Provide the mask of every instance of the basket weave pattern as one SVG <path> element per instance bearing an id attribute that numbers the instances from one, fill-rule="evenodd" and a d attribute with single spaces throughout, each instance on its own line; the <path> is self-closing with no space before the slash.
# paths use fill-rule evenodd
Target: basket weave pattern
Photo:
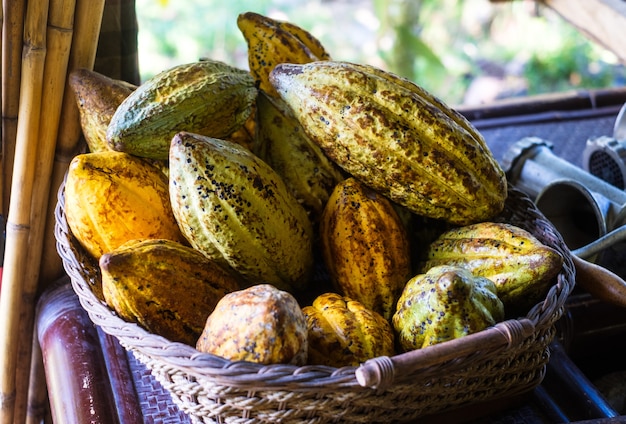
<path id="1" fill-rule="evenodd" d="M 123 321 L 97 296 L 100 279 L 98 264 L 83 250 L 68 228 L 64 212 L 64 185 L 61 185 L 55 212 L 57 249 L 81 303 L 94 323 L 115 337 L 143 363 L 170 394 L 175 403 L 197 423 L 254 423 L 258 422 L 309 423 L 343 422 L 350 423 L 384 423 L 408 421 L 446 409 L 523 393 L 541 383 L 549 357 L 549 345 L 555 335 L 555 324 L 563 312 L 563 306 L 574 285 L 574 267 L 570 254 L 561 237 L 526 195 L 511 187 L 505 208 L 498 220 L 516 225 L 530 231 L 542 242 L 557 249 L 565 258 L 564 266 L 543 301 L 535 305 L 525 317 L 500 324 L 493 329 L 497 340 L 505 340 L 488 346 L 473 335 L 441 344 L 437 347 L 462 354 L 425 358 L 434 346 L 389 358 L 379 358 L 360 367 L 335 368 L 323 366 L 264 365 L 229 361 L 223 358 L 198 352 L 195 348 L 151 334 L 135 324 Z M 363 387 L 358 377 L 365 370 L 381 377 L 375 384 Z M 520 323 L 530 330 L 525 332 L 517 331 Z"/>

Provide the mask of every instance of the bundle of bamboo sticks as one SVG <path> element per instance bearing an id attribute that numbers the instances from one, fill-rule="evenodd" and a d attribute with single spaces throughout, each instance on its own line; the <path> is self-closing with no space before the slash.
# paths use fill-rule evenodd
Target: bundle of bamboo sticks
<path id="1" fill-rule="evenodd" d="M 6 221 L 6 233 L 4 264 L 0 292 L 0 424 L 42 422 L 41 410 L 46 401 L 45 379 L 40 364 L 42 357 L 34 330 L 35 300 L 40 290 L 63 274 L 61 262 L 56 252 L 44 248 L 46 241 L 54 237 L 54 210 L 57 192 L 70 160 L 76 154 L 81 142 L 81 131 L 78 111 L 73 94 L 67 84 L 67 77 L 73 69 L 84 68 L 93 69 L 105 0 L 3 0 L 0 12 L 2 34 L 1 39 L 2 156 L 0 163 L 0 212 Z"/>

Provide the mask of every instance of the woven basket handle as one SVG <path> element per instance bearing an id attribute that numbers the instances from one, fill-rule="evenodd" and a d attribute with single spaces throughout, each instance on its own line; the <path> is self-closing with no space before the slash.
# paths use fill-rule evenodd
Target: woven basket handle
<path id="1" fill-rule="evenodd" d="M 391 357 L 383 356 L 368 360 L 356 370 L 356 378 L 360 386 L 383 390 L 391 386 L 396 375 L 401 376 L 406 376 L 417 370 L 422 369 L 478 351 L 488 351 L 498 348 L 515 346 L 534 332 L 535 327 L 532 321 L 528 319 L 504 321 L 482 331 L 463 337 Z"/>

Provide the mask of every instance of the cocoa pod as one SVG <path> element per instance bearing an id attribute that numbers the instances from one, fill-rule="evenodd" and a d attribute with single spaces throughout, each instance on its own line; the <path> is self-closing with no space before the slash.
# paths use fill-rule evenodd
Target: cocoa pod
<path id="1" fill-rule="evenodd" d="M 466 269 L 456 266 L 443 265 L 430 268 L 427 272 L 414 276 L 407 284 L 398 302 L 398 306 L 392 320 L 401 347 L 406 351 L 418 349 L 475 333 L 495 324 L 504 318 L 504 307 L 496 292 L 495 284 L 487 278 L 476 276 Z"/>
<path id="2" fill-rule="evenodd" d="M 342 181 L 344 177 L 339 167 L 331 161 L 321 150 L 305 133 L 298 121 L 286 113 L 263 93 L 259 93 L 257 100 L 257 138 L 254 152 L 277 172 L 295 197 L 305 208 L 314 224 L 318 223 L 327 201 L 338 182 Z"/>
<path id="3" fill-rule="evenodd" d="M 393 330 L 389 322 L 379 314 L 369 309 L 358 301 L 338 294 L 329 292 L 319 295 L 313 302 L 311 306 L 306 306 L 302 309 L 307 321 L 308 335 L 308 363 L 316 365 L 327 365 L 337 367 L 350 366 L 357 366 L 369 359 L 380 356 L 393 356 L 395 352 Z"/>
<path id="4" fill-rule="evenodd" d="M 443 220 L 459 225 L 484 221 L 497 215 L 503 208 L 507 193 L 506 176 L 482 137 L 462 116 L 409 81 L 370 66 L 333 61 L 319 61 L 305 64 L 280 64 L 270 73 L 270 80 L 311 139 L 318 143 L 327 156 L 350 174 L 415 214 Z"/>
<path id="5" fill-rule="evenodd" d="M 287 363 L 297 365 L 303 365 L 307 362 L 308 344 L 306 321 L 300 306 L 292 295 L 269 284 L 261 284 L 227 294 L 222 298 L 207 319 L 201 336 L 195 345 L 199 351 L 223 357 L 232 361 L 242 360 L 265 364 Z"/>
<path id="6" fill-rule="evenodd" d="M 111 149 L 106 140 L 106 133 L 112 117 L 119 106 L 137 87 L 124 81 L 113 79 L 95 71 L 83 68 L 70 71 L 68 83 L 70 89 L 74 92 L 79 113 L 82 132 L 90 152 L 106 151 Z"/>
<path id="7" fill-rule="evenodd" d="M 101 255 L 118 247 L 129 240 L 145 238 L 163 238 L 181 242 L 185 241 L 172 212 L 169 196 L 168 180 L 164 173 L 158 168 L 142 159 L 125 153 L 113 151 L 103 151 L 78 155 L 73 158 L 68 168 L 64 191 L 66 220 L 72 233 L 83 247 L 97 260 Z"/>
<path id="8" fill-rule="evenodd" d="M 546 293 L 563 264 L 563 258 L 557 250 L 543 244 L 529 232 L 511 224 L 495 222 L 484 222 L 452 229 L 445 232 L 429 245 L 426 255 L 425 262 L 422 266 L 422 272 L 426 272 L 429 268 L 439 265 L 455 265 L 467 269 L 475 275 L 488 278 L 496 284 L 498 295 L 504 304 L 507 314 L 525 313 L 527 309 L 545 297 Z"/>
<path id="9" fill-rule="evenodd" d="M 101 269 L 103 294 L 107 303 L 119 316 L 127 321 L 137 323 L 151 333 L 160 335 L 170 340 L 184 343 L 194 346 L 203 329 L 206 320 L 220 299 L 228 293 L 241 289 L 243 279 L 231 270 L 211 260 L 192 248 L 173 241 L 161 239 L 132 240 L 101 257 L 99 263 Z"/>
<path id="10" fill-rule="evenodd" d="M 366 307 L 375 311 L 389 321 L 395 310 L 396 303 L 406 283 L 412 275 L 410 247 L 406 229 L 398 214 L 389 200 L 353 178 L 347 178 L 336 186 L 325 208 L 320 225 L 320 242 L 325 265 L 337 290 L 344 295 L 360 302 Z"/>
<path id="11" fill-rule="evenodd" d="M 273 284 L 282 290 L 295 291 L 306 287 L 313 268 L 312 225 L 304 209 L 291 194 L 278 174 L 268 165 L 247 149 L 233 142 L 182 132 L 173 137 L 170 153 L 170 182 L 169 190 L 173 212 L 183 233 L 192 246 L 204 253 L 207 257 L 220 261 L 236 270 L 252 284 L 266 283 Z"/>
<path id="12" fill-rule="evenodd" d="M 154 76 L 142 84 L 122 102 L 111 119 L 106 134 L 107 143 L 115 150 L 153 159 L 166 160 L 168 156 L 171 139 L 178 131 L 191 131 L 196 133 L 219 138 L 226 137 L 242 127 L 252 111 L 257 93 L 254 81 L 249 72 L 218 61 L 208 59 L 172 67 Z"/>
<path id="13" fill-rule="evenodd" d="M 269 74 L 278 63 L 306 63 L 319 60 L 327 60 L 331 58 L 319 40 L 302 28 L 290 22 L 277 20 L 254 12 L 248 12 L 238 15 L 237 24 L 248 45 L 248 59 L 250 72 L 257 83 L 260 90 L 274 98 L 278 98 L 276 91 L 269 81 Z"/>

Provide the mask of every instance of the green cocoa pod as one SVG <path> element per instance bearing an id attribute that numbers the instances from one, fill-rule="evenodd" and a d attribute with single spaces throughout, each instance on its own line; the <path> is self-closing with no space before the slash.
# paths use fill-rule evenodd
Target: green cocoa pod
<path id="1" fill-rule="evenodd" d="M 508 314 L 521 314 L 544 297 L 553 279 L 562 268 L 563 258 L 556 250 L 543 244 L 526 230 L 510 224 L 494 222 L 483 222 L 449 230 L 443 233 L 429 245 L 426 255 L 426 261 L 422 265 L 422 273 L 436 265 L 450 265 L 459 266 L 469 270 L 472 274 L 488 278 L 496 284 L 498 296 L 504 304 Z"/>
<path id="2" fill-rule="evenodd" d="M 160 73 L 142 84 L 120 104 L 112 117 L 107 129 L 106 140 L 112 149 L 151 159 L 167 159 L 172 138 L 178 131 L 187 131 L 218 138 L 224 138 L 240 128 L 252 112 L 257 93 L 253 78 L 248 72 L 215 60 L 203 60 L 176 66 Z"/>
<path id="3" fill-rule="evenodd" d="M 504 319 L 504 306 L 497 296 L 495 284 L 487 278 L 475 276 L 464 268 L 452 266 L 438 266 L 430 269 L 426 273 L 415 276 L 408 282 L 398 302 L 396 311 L 392 319 L 393 325 L 398 335 L 398 342 L 404 350 L 413 350 L 447 341 L 480 331 Z"/>
<path id="4" fill-rule="evenodd" d="M 484 221 L 498 214 L 503 208 L 507 194 L 507 184 L 505 175 L 480 133 L 461 115 L 418 86 L 404 79 L 370 66 L 334 61 L 320 61 L 304 64 L 278 64 L 270 74 L 270 80 L 283 100 L 287 103 L 307 134 L 319 145 L 327 156 L 350 174 L 375 190 L 416 214 L 446 221 L 458 225 Z"/>
<path id="5" fill-rule="evenodd" d="M 272 284 L 283 290 L 292 291 L 302 288 L 307 284 L 313 265 L 312 241 L 313 229 L 305 210 L 297 201 L 274 170 L 247 149 L 233 142 L 182 132 L 173 137 L 170 153 L 170 196 L 173 212 L 183 234 L 192 245 L 209 257 L 223 262 L 239 272 L 253 284 L 264 283 Z"/>

